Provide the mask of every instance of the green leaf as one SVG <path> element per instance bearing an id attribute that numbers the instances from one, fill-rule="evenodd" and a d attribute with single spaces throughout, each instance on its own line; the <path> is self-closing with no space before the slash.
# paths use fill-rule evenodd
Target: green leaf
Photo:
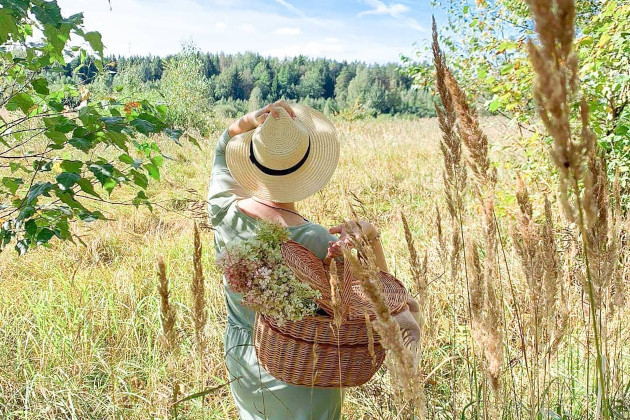
<path id="1" fill-rule="evenodd" d="M 63 172 L 56 177 L 56 181 L 63 187 L 62 190 L 70 190 L 76 183 L 81 177 L 76 173 L 68 172 Z"/>
<path id="2" fill-rule="evenodd" d="M 63 145 L 66 140 L 67 142 L 67 138 L 65 134 L 54 130 L 50 129 L 45 132 L 45 135 L 49 138 L 57 145 Z"/>
<path id="3" fill-rule="evenodd" d="M 75 199 L 72 193 L 68 192 L 59 191 L 56 195 L 63 203 L 67 205 L 71 208 L 75 210 L 79 210 L 84 211 L 86 210 L 84 206 Z"/>
<path id="4" fill-rule="evenodd" d="M 101 198 L 99 194 L 95 191 L 92 184 L 89 180 L 85 178 L 82 178 L 77 181 L 77 183 L 80 187 L 82 191 L 100 199 Z"/>
<path id="5" fill-rule="evenodd" d="M 103 55 L 103 48 L 102 37 L 100 33 L 95 31 L 85 33 L 84 38 L 87 42 L 88 41 L 92 49 L 101 56 Z"/>
<path id="6" fill-rule="evenodd" d="M 23 185 L 23 181 L 21 178 L 3 177 L 2 180 L 2 185 L 9 189 L 10 190 L 11 194 L 15 194 L 21 185 Z"/>
<path id="7" fill-rule="evenodd" d="M 124 163 L 126 163 L 132 165 L 135 163 L 133 158 L 131 158 L 128 154 L 124 153 L 119 156 L 119 160 Z"/>
<path id="8" fill-rule="evenodd" d="M 37 224 L 34 219 L 29 219 L 25 224 L 25 231 L 28 236 L 34 236 L 37 232 Z"/>
<path id="9" fill-rule="evenodd" d="M 89 166 L 89 170 L 94 174 L 99 181 L 103 184 L 110 178 L 113 176 L 113 172 L 114 168 L 113 165 L 105 163 L 107 164 L 93 164 Z"/>
<path id="10" fill-rule="evenodd" d="M 199 142 L 193 137 L 189 135 L 187 135 L 188 140 L 200 150 L 201 150 L 201 148 Z"/>
<path id="11" fill-rule="evenodd" d="M 33 162 L 33 169 L 34 169 L 41 172 L 47 172 L 52 170 L 53 161 L 51 160 L 37 160 Z"/>
<path id="12" fill-rule="evenodd" d="M 490 112 L 494 112 L 498 110 L 500 106 L 499 100 L 495 99 L 489 104 L 488 109 Z"/>
<path id="13" fill-rule="evenodd" d="M 107 219 L 101 212 L 97 211 L 93 211 L 93 212 L 89 211 L 85 211 L 80 213 L 79 216 L 80 219 L 85 222 L 92 222 L 98 220 L 107 220 Z"/>
<path id="14" fill-rule="evenodd" d="M 151 133 L 155 131 L 155 125 L 145 120 L 140 118 L 137 118 L 131 121 L 131 125 L 135 127 L 139 132 L 143 134 L 147 134 Z"/>
<path id="15" fill-rule="evenodd" d="M 8 102 L 6 108 L 10 111 L 14 111 L 18 109 L 22 110 L 27 115 L 32 106 L 33 108 L 34 103 L 30 95 L 24 92 L 21 92 L 12 97 Z"/>
<path id="16" fill-rule="evenodd" d="M 49 192 L 54 186 L 49 182 L 41 182 L 33 184 L 26 196 L 26 204 L 28 205 L 36 201 L 40 195 L 49 196 Z"/>
<path id="17" fill-rule="evenodd" d="M 161 155 L 157 155 L 150 158 L 151 161 L 155 166 L 160 167 L 163 165 L 163 158 Z"/>
<path id="18" fill-rule="evenodd" d="M 105 125 L 108 130 L 111 130 L 115 132 L 119 132 L 123 130 L 125 128 L 124 119 L 121 117 L 115 116 L 111 116 L 113 117 L 101 117 L 100 119 Z"/>
<path id="19" fill-rule="evenodd" d="M 142 188 L 147 188 L 148 184 L 148 179 L 144 174 L 137 171 L 133 171 L 132 174 L 134 183 Z"/>
<path id="20" fill-rule="evenodd" d="M 0 44 L 4 44 L 9 38 L 9 34 L 15 34 L 18 30 L 15 20 L 11 13 L 9 9 L 3 7 L 0 11 Z"/>
<path id="21" fill-rule="evenodd" d="M 47 80 L 44 78 L 37 78 L 33 80 L 32 80 L 31 84 L 36 92 L 43 95 L 47 95 L 50 93 Z"/>
<path id="22" fill-rule="evenodd" d="M 159 181 L 160 179 L 159 168 L 153 164 L 145 164 L 144 167 L 152 178 Z"/>
<path id="23" fill-rule="evenodd" d="M 140 190 L 142 191 L 138 191 L 136 197 L 132 200 L 132 204 L 136 207 L 137 207 L 141 204 L 146 204 L 151 210 L 152 208 L 144 191 Z"/>
<path id="24" fill-rule="evenodd" d="M 86 153 L 93 147 L 93 143 L 89 140 L 83 138 L 77 137 L 76 137 L 69 140 L 69 143 L 73 146 L 82 151 Z"/>
<path id="25" fill-rule="evenodd" d="M 37 236 L 37 245 L 41 245 L 47 243 L 55 234 L 56 233 L 52 230 L 47 228 L 43 228 L 39 233 Z"/>
<path id="26" fill-rule="evenodd" d="M 63 160 L 60 166 L 63 170 L 67 172 L 79 174 L 80 173 L 83 166 L 83 162 L 82 161 L 74 160 Z"/>
<path id="27" fill-rule="evenodd" d="M 181 146 L 181 142 L 180 144 L 179 139 L 181 137 L 182 133 L 182 131 L 168 128 L 164 128 L 164 133 L 176 143 Z"/>
<path id="28" fill-rule="evenodd" d="M 615 129 L 614 133 L 617 135 L 624 136 L 627 134 L 630 129 L 628 126 L 621 124 L 619 124 Z"/>
<path id="29" fill-rule="evenodd" d="M 126 151 L 124 152 L 128 152 L 128 148 L 127 143 L 128 141 L 128 137 L 120 132 L 112 131 L 108 131 L 106 134 L 106 138 L 110 140 L 112 144 L 116 146 L 120 149 Z"/>

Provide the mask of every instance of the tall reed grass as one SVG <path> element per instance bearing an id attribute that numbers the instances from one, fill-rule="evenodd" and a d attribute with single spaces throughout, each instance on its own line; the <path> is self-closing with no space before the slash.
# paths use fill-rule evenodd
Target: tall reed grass
<path id="1" fill-rule="evenodd" d="M 526 174 L 515 173 L 514 162 L 523 157 L 512 150 L 522 134 L 501 118 L 480 118 L 448 67 L 434 30 L 437 120 L 381 120 L 335 121 L 342 145 L 340 165 L 328 188 L 299 204 L 300 213 L 328 227 L 349 219 L 367 218 L 378 226 L 391 272 L 405 282 L 419 302 L 422 325 L 418 360 L 414 359 L 396 320 L 383 307 L 374 278 L 375 268 L 364 240 L 356 243 L 361 253 L 345 255 L 379 312 L 373 326 L 389 350 L 387 365 L 365 386 L 345 391 L 344 417 L 350 419 L 405 419 L 415 415 L 433 419 L 584 419 L 630 418 L 630 331 L 627 297 L 630 280 L 630 220 L 621 210 L 618 183 L 604 178 L 605 158 L 588 123 L 588 107 L 581 101 L 573 47 L 573 2 L 528 0 L 538 32 L 529 49 L 538 80 L 535 95 L 540 111 L 539 136 L 549 132 L 550 152 L 557 174 L 536 174 L 558 184 L 558 193 L 537 191 Z M 87 245 L 54 243 L 21 257 L 0 253 L 0 418 L 127 418 L 235 418 L 236 413 L 227 385 L 222 342 L 226 319 L 221 274 L 213 264 L 212 231 L 196 229 L 183 203 L 200 200 L 186 191 L 205 191 L 215 139 L 202 140 L 202 154 L 192 146 L 177 147 L 164 141 L 164 153 L 174 158 L 168 170 L 149 193 L 159 204 L 153 212 L 104 205 L 103 211 L 115 221 L 73 227 Z M 341 197 L 353 196 L 355 215 Z"/>

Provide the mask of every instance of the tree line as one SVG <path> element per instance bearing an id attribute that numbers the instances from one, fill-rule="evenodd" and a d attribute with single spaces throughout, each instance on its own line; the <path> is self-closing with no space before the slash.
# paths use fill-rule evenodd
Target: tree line
<path id="1" fill-rule="evenodd" d="M 204 53 L 186 45 L 181 53 L 164 57 L 154 56 L 113 56 L 105 59 L 103 73 L 99 73 L 94 65 L 75 59 L 65 65 L 64 78 L 79 78 L 81 82 L 99 85 L 100 90 L 114 89 L 119 85 L 137 84 L 158 87 L 170 69 L 185 67 L 191 73 L 178 75 L 187 79 L 195 77 L 204 84 L 204 97 L 211 104 L 225 109 L 231 107 L 239 111 L 283 98 L 306 103 L 328 113 L 348 111 L 353 115 L 410 114 L 423 117 L 435 115 L 430 92 L 414 87 L 413 78 L 401 70 L 398 64 L 367 64 L 360 62 L 339 61 L 321 58 L 313 59 L 303 56 L 281 59 L 273 57 L 266 57 L 250 52 L 234 54 L 216 53 Z"/>

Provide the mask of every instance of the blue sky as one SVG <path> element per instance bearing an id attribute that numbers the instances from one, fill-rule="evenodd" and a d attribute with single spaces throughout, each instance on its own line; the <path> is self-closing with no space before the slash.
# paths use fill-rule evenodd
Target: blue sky
<path id="1" fill-rule="evenodd" d="M 414 43 L 424 47 L 430 38 L 431 14 L 440 12 L 430 7 L 430 0 L 345 0 L 341 1 L 325 0 L 111 0 L 111 11 L 107 0 L 57 0 L 65 15 L 84 11 L 86 28 L 101 31 L 107 54 L 144 54 L 164 55 L 179 51 L 182 43 L 191 40 L 201 51 L 230 53 L 252 51 L 268 56 L 282 57 L 303 54 L 308 56 L 371 62 L 398 62 L 401 53 L 411 55 L 415 50 Z"/>

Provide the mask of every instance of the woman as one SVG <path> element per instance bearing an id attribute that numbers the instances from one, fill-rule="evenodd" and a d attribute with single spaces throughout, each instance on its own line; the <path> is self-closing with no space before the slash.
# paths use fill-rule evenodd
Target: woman
<path id="1" fill-rule="evenodd" d="M 214 231 L 215 245 L 217 255 L 223 252 L 227 243 L 236 240 L 247 240 L 256 234 L 259 220 L 274 221 L 287 227 L 291 234 L 291 239 L 300 243 L 323 260 L 327 254 L 337 258 L 341 253 L 340 245 L 346 236 L 340 226 L 329 229 L 309 221 L 296 211 L 295 203 L 317 192 L 328 183 L 337 165 L 339 150 L 335 127 L 321 113 L 303 105 L 289 105 L 282 100 L 254 112 L 249 113 L 230 125 L 218 142 L 209 186 L 209 210 Z M 274 378 L 258 364 L 252 338 L 255 312 L 241 305 L 241 295 L 230 291 L 224 278 L 228 318 L 224 347 L 231 390 L 242 420 L 270 419 L 275 420 L 292 419 L 317 420 L 340 419 L 343 394 L 339 389 L 315 388 L 291 385 Z M 369 223 L 363 223 L 362 227 L 368 238 L 375 246 L 379 266 L 387 270 L 376 230 Z M 342 234 L 340 240 L 330 233 Z"/>

